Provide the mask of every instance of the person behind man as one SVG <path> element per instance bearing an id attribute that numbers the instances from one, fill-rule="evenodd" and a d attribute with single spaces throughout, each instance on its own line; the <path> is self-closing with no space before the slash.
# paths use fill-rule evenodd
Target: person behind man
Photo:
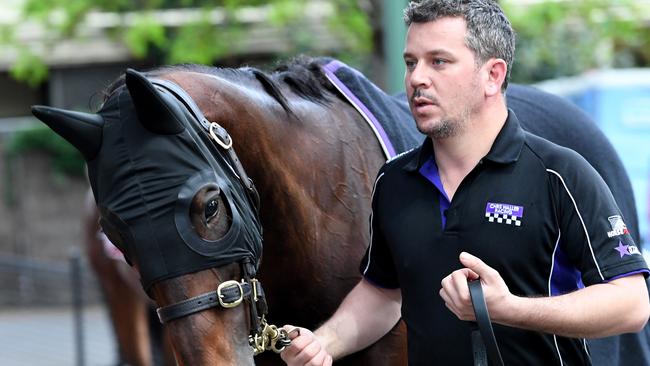
<path id="1" fill-rule="evenodd" d="M 392 328 L 402 316 L 408 328 L 409 365 L 472 365 L 470 330 L 466 322 L 474 318 L 466 280 L 480 278 L 503 358 L 506 365 L 591 365 L 585 339 L 638 331 L 647 323 L 650 307 L 644 278 L 649 269 L 633 241 L 611 193 L 597 172 L 579 154 L 523 131 L 515 114 L 506 108 L 505 95 L 514 54 L 514 33 L 506 16 L 493 0 L 428 0 L 410 3 L 404 12 L 408 29 L 404 58 L 406 65 L 405 84 L 411 110 L 419 130 L 427 136 L 423 145 L 386 163 L 378 174 L 373 195 L 371 223 L 371 243 L 360 267 L 364 277 L 345 299 L 333 316 L 315 332 L 285 325 L 294 341 L 280 356 L 290 365 L 324 365 L 372 344 Z"/>

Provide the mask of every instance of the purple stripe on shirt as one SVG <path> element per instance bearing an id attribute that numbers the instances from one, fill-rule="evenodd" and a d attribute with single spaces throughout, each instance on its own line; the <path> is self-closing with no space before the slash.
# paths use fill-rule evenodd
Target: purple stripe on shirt
<path id="1" fill-rule="evenodd" d="M 446 225 L 446 218 L 445 211 L 449 208 L 450 204 L 450 200 L 447 195 L 445 191 L 439 175 L 438 169 L 434 159 L 430 158 L 428 161 L 423 164 L 419 171 L 423 176 L 433 184 L 438 189 L 440 198 L 439 200 L 440 202 L 439 206 L 442 222 L 442 228 L 444 229 Z"/>
<path id="2" fill-rule="evenodd" d="M 350 68 L 348 66 L 338 60 L 334 60 L 324 66 L 323 68 L 328 77 L 338 88 L 359 110 L 372 124 L 379 135 L 385 146 L 389 155 L 388 158 L 392 158 L 396 155 L 396 151 L 382 126 L 371 111 L 357 98 L 354 94 L 335 74 L 336 71 L 342 67 Z"/>
<path id="3" fill-rule="evenodd" d="M 634 271 L 619 275 L 616 276 L 606 280 L 603 282 L 610 282 L 620 278 L 626 277 L 637 274 L 645 274 L 647 278 L 650 274 L 650 270 L 646 269 L 642 269 L 640 270 Z"/>
<path id="4" fill-rule="evenodd" d="M 575 266 L 571 265 L 568 258 L 562 249 L 561 244 L 559 242 L 553 260 L 554 261 L 553 270 L 551 275 L 550 288 L 550 296 L 556 296 L 571 292 L 585 287 L 582 281 L 581 273 Z"/>
<path id="5" fill-rule="evenodd" d="M 580 272 L 575 267 L 570 264 L 566 255 L 559 245 L 554 258 L 555 263 L 553 268 L 553 272 L 551 280 L 551 296 L 561 295 L 585 287 L 582 281 Z M 603 281 L 605 283 L 613 281 L 617 279 L 637 274 L 645 274 L 647 278 L 650 274 L 650 270 L 646 269 L 642 269 L 618 275 Z"/>

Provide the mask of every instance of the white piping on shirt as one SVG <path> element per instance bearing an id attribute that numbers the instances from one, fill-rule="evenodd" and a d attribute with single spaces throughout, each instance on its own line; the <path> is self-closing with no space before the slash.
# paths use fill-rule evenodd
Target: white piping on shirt
<path id="1" fill-rule="evenodd" d="M 576 202 L 574 198 L 571 194 L 564 180 L 561 175 L 557 172 L 550 169 L 545 169 L 550 173 L 555 174 L 559 178 L 562 183 L 574 206 L 577 214 L 581 222 L 584 231 L 586 236 L 587 242 L 589 248 L 595 265 L 597 269 L 602 281 L 605 280 L 600 268 L 597 262 L 591 242 L 589 234 L 581 214 L 577 206 Z"/>
<path id="2" fill-rule="evenodd" d="M 558 229 L 558 237 L 553 251 L 552 258 L 551 267 L 548 279 L 548 297 L 552 296 L 551 289 L 551 283 L 553 271 L 554 270 L 557 248 L 558 250 L 561 234 L 561 233 Z M 564 365 L 557 341 L 557 337 L 554 333 L 553 338 L 555 346 L 560 362 L 560 366 Z"/>
<path id="3" fill-rule="evenodd" d="M 364 276 L 365 276 L 369 268 L 370 264 L 372 248 L 373 238 L 373 228 L 372 221 L 373 223 L 374 210 L 371 210 L 370 219 L 370 243 L 368 251 L 368 261 L 366 266 L 363 272 Z M 386 173 L 381 173 L 377 178 L 375 181 L 373 188 L 372 195 L 372 200 L 374 200 L 374 196 L 377 185 L 379 181 L 383 176 Z"/>

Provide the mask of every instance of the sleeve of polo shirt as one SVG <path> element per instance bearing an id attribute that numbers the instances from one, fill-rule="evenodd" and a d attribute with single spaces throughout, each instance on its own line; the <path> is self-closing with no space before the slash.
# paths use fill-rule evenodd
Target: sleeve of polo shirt
<path id="1" fill-rule="evenodd" d="M 379 224 L 381 215 L 386 213 L 381 213 L 382 179 L 384 176 L 385 165 L 379 172 L 374 184 L 372 199 L 372 211 L 370 217 L 370 244 L 360 264 L 360 270 L 363 276 L 370 282 L 379 287 L 394 289 L 399 287 L 395 268 L 391 253 L 389 248 L 382 233 L 382 229 Z"/>
<path id="2" fill-rule="evenodd" d="M 568 256 L 568 260 L 581 272 L 582 281 L 586 286 L 611 280 L 635 273 L 644 273 L 648 276 L 648 266 L 625 225 L 625 219 L 622 215 L 608 187 L 600 176 L 583 157 L 571 150 L 562 160 L 561 166 L 557 170 L 547 169 L 556 194 L 557 216 L 560 227 L 560 249 Z"/>

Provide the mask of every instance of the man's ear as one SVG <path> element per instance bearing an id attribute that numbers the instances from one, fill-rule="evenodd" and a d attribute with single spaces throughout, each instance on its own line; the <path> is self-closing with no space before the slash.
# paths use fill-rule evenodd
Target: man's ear
<path id="1" fill-rule="evenodd" d="M 486 96 L 493 96 L 501 92 L 501 88 L 505 80 L 507 72 L 508 67 L 506 63 L 503 59 L 495 58 L 488 60 L 484 66 L 486 71 L 487 81 L 485 86 L 485 90 Z"/>

